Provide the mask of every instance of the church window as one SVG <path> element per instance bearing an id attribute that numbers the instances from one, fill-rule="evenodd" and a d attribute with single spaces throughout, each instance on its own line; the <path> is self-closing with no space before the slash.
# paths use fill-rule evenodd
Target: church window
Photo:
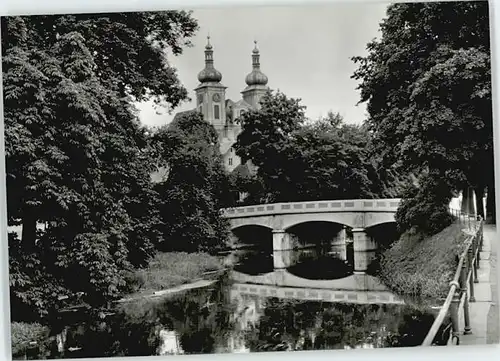
<path id="1" fill-rule="evenodd" d="M 201 105 L 198 107 L 198 110 L 201 114 L 202 112 L 202 106 Z"/>
<path id="2" fill-rule="evenodd" d="M 230 158 L 228 160 L 228 165 L 231 166 L 233 165 L 233 160 L 234 159 Z"/>
<path id="3" fill-rule="evenodd" d="M 216 119 L 220 119 L 220 106 L 218 105 L 214 105 L 214 118 Z"/>

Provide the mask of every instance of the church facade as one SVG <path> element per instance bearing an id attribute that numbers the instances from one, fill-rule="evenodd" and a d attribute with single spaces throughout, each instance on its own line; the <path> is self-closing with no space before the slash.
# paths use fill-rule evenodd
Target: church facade
<path id="1" fill-rule="evenodd" d="M 268 81 L 267 77 L 260 69 L 260 54 L 256 42 L 252 54 L 252 71 L 245 77 L 246 86 L 241 92 L 243 98 L 236 100 L 226 99 L 226 91 L 227 87 L 222 84 L 222 74 L 214 67 L 213 49 L 209 36 L 205 50 L 205 68 L 199 72 L 198 76 L 199 84 L 194 90 L 196 94 L 196 108 L 190 111 L 198 111 L 203 115 L 203 119 L 213 125 L 219 136 L 220 149 L 226 169 L 231 172 L 241 165 L 250 171 L 254 167 L 248 162 L 243 165 L 241 163 L 241 159 L 237 156 L 233 147 L 241 130 L 241 125 L 236 121 L 244 112 L 250 109 L 259 109 L 260 105 L 260 100 L 266 93 L 269 89 L 267 85 Z"/>

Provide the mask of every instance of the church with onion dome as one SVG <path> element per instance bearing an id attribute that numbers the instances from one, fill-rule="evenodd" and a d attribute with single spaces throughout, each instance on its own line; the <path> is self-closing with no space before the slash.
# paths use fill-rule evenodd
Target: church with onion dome
<path id="1" fill-rule="evenodd" d="M 222 74 L 214 66 L 213 48 L 209 36 L 205 50 L 205 68 L 199 72 L 198 76 L 199 84 L 195 89 L 196 97 L 196 108 L 190 111 L 198 111 L 203 114 L 204 119 L 213 125 L 219 135 L 220 151 L 223 157 L 226 169 L 231 172 L 235 170 L 244 173 L 252 172 L 256 169 L 248 162 L 241 164 L 241 160 L 235 153 L 233 146 L 236 142 L 238 134 L 241 132 L 241 126 L 236 120 L 242 113 L 250 109 L 258 109 L 260 106 L 260 100 L 266 93 L 269 89 L 267 85 L 268 81 L 267 77 L 260 69 L 260 56 L 256 41 L 252 54 L 252 69 L 245 79 L 246 86 L 241 92 L 242 98 L 238 100 L 226 99 L 226 91 L 227 87 L 222 84 Z"/>

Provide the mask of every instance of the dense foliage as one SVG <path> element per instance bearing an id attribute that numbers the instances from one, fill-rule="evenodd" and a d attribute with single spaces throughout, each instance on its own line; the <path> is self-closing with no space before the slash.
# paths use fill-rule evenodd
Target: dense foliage
<path id="1" fill-rule="evenodd" d="M 166 106 L 174 107 L 187 97 L 187 91 L 180 83 L 176 75 L 176 70 L 168 64 L 165 53 L 177 55 L 182 53 L 183 48 L 190 45 L 190 39 L 198 28 L 197 21 L 192 17 L 190 12 L 180 11 L 165 11 L 161 12 L 127 12 L 71 15 L 47 15 L 19 17 L 2 17 L 2 33 L 6 35 L 2 37 L 2 57 L 12 49 L 20 46 L 26 49 L 37 49 L 50 52 L 58 43 L 61 36 L 74 32 L 80 34 L 85 40 L 85 45 L 93 59 L 95 75 L 105 88 L 117 92 L 119 96 L 132 95 L 138 102 L 152 98 Z"/>
<path id="2" fill-rule="evenodd" d="M 449 207 L 452 197 L 449 183 L 445 179 L 435 174 L 426 174 L 421 177 L 419 184 L 414 184 L 410 183 L 403 194 L 403 199 L 396 213 L 395 218 L 400 232 L 412 231 L 422 235 L 433 235 L 450 225 L 453 221 L 454 216 L 449 213 Z"/>
<path id="3" fill-rule="evenodd" d="M 37 323 L 30 324 L 19 322 L 13 322 L 11 325 L 11 331 L 12 353 L 14 359 L 24 359 L 26 356 L 34 354 L 39 358 L 45 358 L 48 354 L 50 346 L 50 339 L 49 335 L 50 331 L 47 327 Z"/>
<path id="4" fill-rule="evenodd" d="M 222 218 L 219 210 L 226 205 L 225 200 L 229 200 L 229 181 L 222 160 L 219 149 L 218 137 L 214 128 L 197 112 L 189 112 L 178 117 L 165 128 L 159 130 L 154 136 L 152 141 L 159 153 L 161 161 L 164 167 L 168 168 L 168 178 L 156 186 L 160 199 L 159 207 L 163 225 L 161 229 L 164 236 L 164 241 L 160 246 L 161 250 L 202 251 L 208 251 L 212 252 L 222 247 L 227 236 L 227 220 Z"/>
<path id="5" fill-rule="evenodd" d="M 165 60 L 164 51 L 169 49 L 178 54 L 196 28 L 196 22 L 189 13 L 181 12 L 12 17 L 2 19 L 2 50 L 4 91 L 6 160 L 9 226 L 22 226 L 22 237 L 9 236 L 11 301 L 14 317 L 26 320 L 40 319 L 62 305 L 62 298 L 98 307 L 119 296 L 125 284 L 125 270 L 146 265 L 160 239 L 158 209 L 155 205 L 157 198 L 150 176 L 154 166 L 150 156 L 147 131 L 140 125 L 132 105 L 134 101 L 151 98 L 170 106 L 175 106 L 186 97 L 186 92 Z"/>
<path id="6" fill-rule="evenodd" d="M 494 218 L 494 197 L 490 46 L 488 12 L 488 2 L 403 3 L 389 6 L 386 19 L 381 23 L 381 38 L 368 43 L 368 56 L 353 58 L 359 67 L 352 77 L 360 81 L 361 101 L 367 103 L 370 117 L 367 124 L 385 166 L 396 165 L 417 174 L 424 172 L 426 177 L 434 175 L 445 179 L 451 189 L 445 193 L 470 187 L 475 190 L 479 215 L 483 215 L 482 198 L 486 188 L 488 192 L 488 216 Z M 438 206 L 437 202 L 445 202 L 447 198 L 435 194 L 436 206 L 444 211 L 444 203 Z"/>
<path id="7" fill-rule="evenodd" d="M 364 127 L 344 124 L 342 118 L 337 114 L 330 113 L 327 118 L 307 123 L 304 114 L 304 108 L 297 99 L 290 99 L 280 92 L 269 93 L 262 98 L 260 109 L 247 112 L 241 117 L 242 129 L 235 147 L 238 155 L 245 161 L 249 160 L 257 167 L 257 174 L 243 179 L 239 178 L 240 185 L 250 194 L 246 201 L 253 203 L 326 199 L 343 199 L 385 197 L 396 197 L 400 191 L 399 176 L 390 169 L 383 171 L 377 158 L 371 150 L 370 135 Z"/>

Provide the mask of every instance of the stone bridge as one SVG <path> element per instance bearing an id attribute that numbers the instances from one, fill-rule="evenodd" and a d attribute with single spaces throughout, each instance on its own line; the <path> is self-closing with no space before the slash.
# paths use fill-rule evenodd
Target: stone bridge
<path id="1" fill-rule="evenodd" d="M 226 218 L 230 219 L 232 229 L 247 225 L 257 225 L 276 230 L 285 230 L 297 224 L 314 221 L 320 221 L 333 222 L 345 225 L 354 229 L 364 229 L 383 223 L 394 222 L 394 215 L 400 203 L 400 199 L 376 199 L 372 200 L 353 200 L 325 201 L 282 203 L 237 207 L 225 209 L 223 213 Z"/>
<path id="2" fill-rule="evenodd" d="M 374 256 L 377 246 L 373 238 L 368 235 L 366 231 L 370 228 L 381 224 L 396 222 L 394 217 L 401 199 L 365 199 L 363 200 L 343 200 L 300 202 L 268 204 L 229 208 L 223 210 L 223 216 L 230 220 L 231 231 L 247 226 L 258 226 L 272 230 L 273 248 L 273 260 L 275 269 L 282 269 L 290 266 L 293 258 L 293 250 L 297 248 L 297 243 L 293 233 L 289 231 L 292 227 L 309 222 L 330 222 L 344 226 L 337 234 L 331 234 L 331 244 L 339 249 L 346 246 L 346 227 L 351 228 L 353 236 L 354 260 L 354 270 L 358 273 L 364 273 Z"/>

